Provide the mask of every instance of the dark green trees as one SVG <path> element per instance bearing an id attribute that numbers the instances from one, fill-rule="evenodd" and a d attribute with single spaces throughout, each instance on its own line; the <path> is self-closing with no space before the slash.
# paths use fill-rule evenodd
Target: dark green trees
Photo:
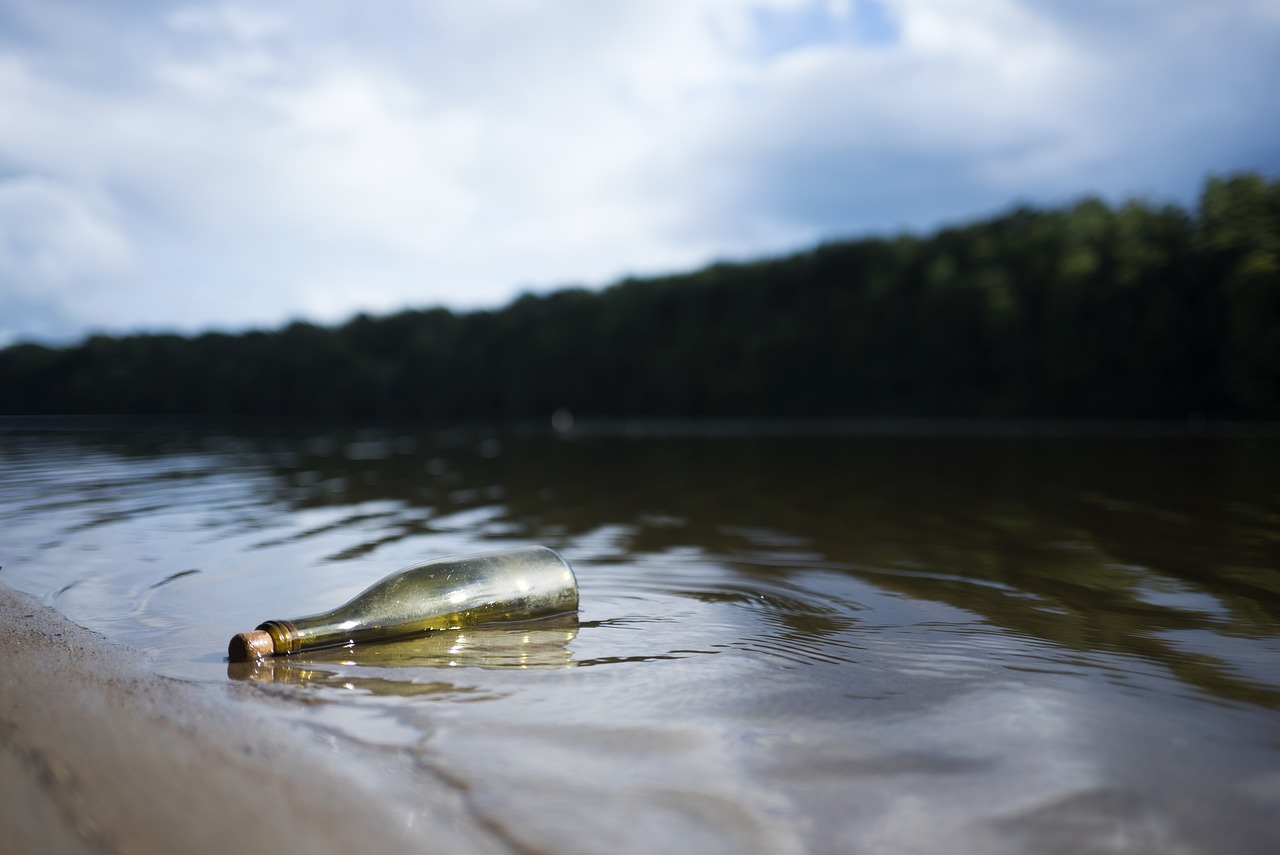
<path id="1" fill-rule="evenodd" d="M 377 318 L 362 315 L 335 329 L 297 322 L 279 331 L 234 335 L 101 337 L 62 350 L 26 344 L 0 350 L 0 413 L 106 413 L 494 420 L 545 418 L 558 407 L 594 416 L 728 416 L 761 417 L 898 416 L 1184 418 L 1190 415 L 1245 418 L 1280 416 L 1280 182 L 1243 175 L 1207 182 L 1197 211 L 1135 203 L 1114 208 L 1090 198 L 1058 211 L 1020 208 L 990 220 L 922 236 L 835 242 L 784 258 L 712 266 L 686 275 L 624 281 L 598 293 L 572 288 L 541 296 L 526 295 L 501 310 L 456 314 L 442 308 Z"/>

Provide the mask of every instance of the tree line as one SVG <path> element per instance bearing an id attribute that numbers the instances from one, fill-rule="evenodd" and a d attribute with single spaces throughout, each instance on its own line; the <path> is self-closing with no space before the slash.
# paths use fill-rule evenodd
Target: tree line
<path id="1" fill-rule="evenodd" d="M 488 420 L 543 418 L 560 407 L 582 415 L 630 417 L 822 417 L 893 416 L 1155 418 L 1280 416 L 1280 179 L 1243 174 L 1208 179 L 1194 209 L 1134 201 L 1113 207 L 1093 197 L 1057 209 L 1016 208 L 996 217 L 927 234 L 837 241 L 784 257 L 715 265 L 687 274 L 624 280 L 600 291 L 572 288 L 519 298 L 501 309 L 460 313 L 438 308 L 356 318 L 332 328 L 297 321 L 281 329 L 234 334 L 93 336 L 69 348 L 20 343 L 0 351 L 0 412 L 7 414 L 124 414 Z"/>

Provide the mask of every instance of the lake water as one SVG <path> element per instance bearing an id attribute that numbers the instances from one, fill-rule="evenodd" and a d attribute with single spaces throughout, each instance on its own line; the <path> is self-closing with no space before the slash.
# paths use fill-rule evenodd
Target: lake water
<path id="1" fill-rule="evenodd" d="M 74 423 L 53 430 L 13 425 L 0 430 L 0 582 L 38 597 L 84 626 L 143 651 L 155 673 L 225 687 L 243 703 L 274 703 L 320 735 L 411 758 L 414 768 L 457 785 L 488 829 L 520 850 L 570 852 L 1275 852 L 1280 844 L 1280 436 L 1184 435 L 1181 429 L 1030 433 L 955 425 L 792 426 L 615 425 L 569 432 L 238 431 L 76 429 Z M 576 567 L 582 598 L 577 620 L 448 633 L 408 642 L 298 656 L 239 671 L 225 661 L 227 639 L 266 620 L 317 612 L 339 604 L 392 570 L 430 558 L 533 543 L 555 547 Z"/>

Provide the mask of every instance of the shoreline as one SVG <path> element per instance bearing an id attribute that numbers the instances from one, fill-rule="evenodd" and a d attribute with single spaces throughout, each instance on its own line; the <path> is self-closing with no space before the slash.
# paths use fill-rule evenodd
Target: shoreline
<path id="1" fill-rule="evenodd" d="M 310 851 L 511 852 L 512 842 L 498 839 L 468 810 L 465 792 L 424 774 L 401 758 L 388 758 L 351 741 L 322 740 L 314 731 L 272 717 L 270 697 L 248 697 L 251 688 L 188 683 L 147 673 L 138 654 L 79 626 L 34 599 L 0 584 L 0 639 L 6 658 L 0 669 L 0 853 L 232 852 Z"/>
<path id="2" fill-rule="evenodd" d="M 568 425 L 559 428 L 541 419 L 429 421 L 389 418 L 367 420 L 230 416 L 214 418 L 166 415 L 0 415 L 0 432 L 129 432 L 143 439 L 188 433 L 239 434 L 381 431 L 444 435 L 511 433 L 522 437 L 583 438 L 938 438 L 1015 439 L 1060 438 L 1114 439 L 1185 438 L 1280 438 L 1280 418 L 1210 418 L 1195 413 L 1183 418 L 884 416 L 806 416 L 788 417 L 712 416 L 636 417 L 570 416 Z"/>

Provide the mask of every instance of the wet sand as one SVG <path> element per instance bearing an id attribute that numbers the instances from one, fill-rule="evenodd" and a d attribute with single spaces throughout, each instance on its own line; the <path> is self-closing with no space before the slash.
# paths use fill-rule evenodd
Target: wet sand
<path id="1" fill-rule="evenodd" d="M 243 696 L 249 689 L 235 685 L 189 684 L 149 674 L 135 653 L 79 627 L 24 595 L 0 585 L 0 640 L 5 654 L 0 669 L 0 853 L 261 852 L 509 852 L 522 847 L 496 836 L 467 809 L 465 793 L 405 765 L 403 756 L 388 756 L 273 719 L 271 698 Z"/>

